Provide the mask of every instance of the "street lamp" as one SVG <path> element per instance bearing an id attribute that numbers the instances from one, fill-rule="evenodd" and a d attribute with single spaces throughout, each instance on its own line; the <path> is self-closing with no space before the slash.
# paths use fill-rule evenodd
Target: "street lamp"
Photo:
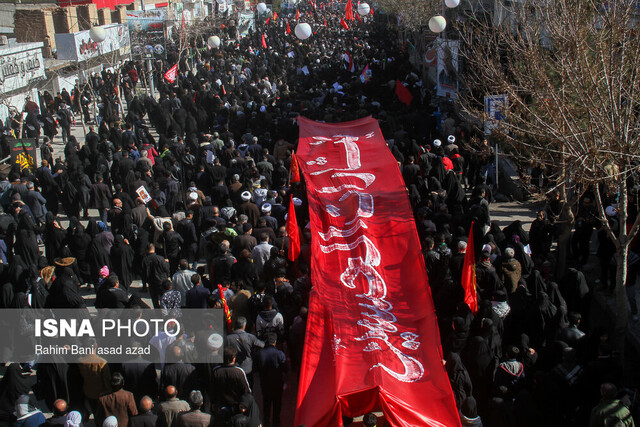
<path id="1" fill-rule="evenodd" d="M 220 45 L 220 43 L 221 41 L 219 37 L 214 35 L 215 36 L 210 36 L 207 41 L 208 46 L 213 49 L 217 49 Z"/>
<path id="2" fill-rule="evenodd" d="M 301 40 L 305 40 L 311 36 L 312 32 L 311 26 L 307 23 L 298 23 L 296 26 L 294 31 L 297 38 Z"/>
<path id="3" fill-rule="evenodd" d="M 91 39 L 96 42 L 99 43 L 103 42 L 106 38 L 106 31 L 103 27 L 99 26 L 95 26 L 90 29 L 90 33 L 89 34 Z"/>
<path id="4" fill-rule="evenodd" d="M 364 2 L 358 5 L 357 10 L 358 14 L 363 17 L 369 14 L 371 9 L 369 4 L 368 4 Z"/>
<path id="5" fill-rule="evenodd" d="M 440 33 L 444 31 L 446 27 L 446 19 L 441 15 L 434 15 L 429 21 L 428 25 L 430 30 L 435 33 Z M 448 8 L 454 8 L 458 6 L 461 0 L 444 0 L 444 5 Z M 443 8 L 442 14 L 444 14 L 444 6 Z"/>
<path id="6" fill-rule="evenodd" d="M 90 30 L 89 35 L 91 40 L 95 42 L 99 45 L 106 39 L 107 33 L 104 27 L 100 26 L 93 26 Z M 96 123 L 98 122 L 97 118 L 96 103 L 96 96 L 94 92 L 93 94 L 93 100 L 92 104 L 95 121 Z M 101 55 L 102 53 L 102 49 L 98 48 L 98 54 Z M 83 129 L 85 128 L 84 119 L 82 119 Z M 91 92 L 93 92 L 90 84 Z"/>
<path id="7" fill-rule="evenodd" d="M 444 31 L 446 27 L 446 19 L 441 15 L 436 15 L 429 20 L 428 25 L 430 30 L 435 33 L 440 33 Z"/>

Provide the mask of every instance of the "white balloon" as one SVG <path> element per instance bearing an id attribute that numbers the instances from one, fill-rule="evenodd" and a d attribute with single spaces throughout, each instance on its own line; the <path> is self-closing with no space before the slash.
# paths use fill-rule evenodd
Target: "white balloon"
<path id="1" fill-rule="evenodd" d="M 257 5 L 257 9 L 259 13 L 265 13 L 267 10 L 267 5 L 264 3 L 258 3 Z"/>
<path id="2" fill-rule="evenodd" d="M 296 26 L 294 31 L 297 38 L 301 40 L 305 40 L 311 36 L 312 32 L 311 26 L 307 23 L 298 23 Z"/>
<path id="3" fill-rule="evenodd" d="M 441 33 L 446 27 L 446 20 L 443 16 L 439 15 L 436 15 L 430 19 L 428 24 L 431 31 L 435 33 Z"/>
<path id="4" fill-rule="evenodd" d="M 460 2 L 460 0 L 445 0 L 445 3 L 446 7 L 450 8 L 454 8 L 458 6 Z"/>
<path id="5" fill-rule="evenodd" d="M 95 26 L 90 29 L 90 36 L 91 40 L 92 40 L 99 43 L 105 40 L 106 36 L 106 31 L 103 27 L 97 26 Z"/>
<path id="6" fill-rule="evenodd" d="M 364 2 L 358 5 L 357 11 L 360 16 L 365 16 L 369 14 L 371 9 L 369 4 L 368 4 Z"/>
<path id="7" fill-rule="evenodd" d="M 220 39 L 219 37 L 214 35 L 215 36 L 210 36 L 207 41 L 209 47 L 214 48 L 218 48 L 220 44 Z"/>

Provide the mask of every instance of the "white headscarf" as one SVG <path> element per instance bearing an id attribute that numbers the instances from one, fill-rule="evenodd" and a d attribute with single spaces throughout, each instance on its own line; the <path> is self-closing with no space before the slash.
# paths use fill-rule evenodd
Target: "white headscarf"
<path id="1" fill-rule="evenodd" d="M 116 417 L 114 416 L 110 416 L 106 418 L 103 423 L 103 427 L 118 427 L 118 421 Z"/>
<path id="2" fill-rule="evenodd" d="M 67 414 L 65 423 L 65 427 L 79 427 L 82 423 L 82 418 L 81 414 L 77 411 L 72 411 Z"/>

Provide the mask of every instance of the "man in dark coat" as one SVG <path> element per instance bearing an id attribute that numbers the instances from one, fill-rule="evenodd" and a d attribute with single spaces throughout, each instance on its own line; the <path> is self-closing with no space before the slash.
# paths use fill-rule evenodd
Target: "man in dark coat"
<path id="1" fill-rule="evenodd" d="M 237 363 L 242 368 L 246 375 L 250 385 L 253 385 L 253 355 L 257 349 L 261 349 L 265 346 L 264 342 L 260 340 L 254 335 L 245 331 L 247 323 L 247 319 L 240 315 L 235 322 L 235 328 L 233 332 L 227 336 L 228 345 L 236 346 L 237 354 Z"/>
<path id="2" fill-rule="evenodd" d="M 257 226 L 258 219 L 260 216 L 260 211 L 257 206 L 257 205 L 251 202 L 251 193 L 246 191 L 241 194 L 241 196 L 243 203 L 240 204 L 237 209 L 237 214 L 244 214 L 248 216 L 248 221 L 253 227 Z"/>
<path id="3" fill-rule="evenodd" d="M 243 370 L 235 364 L 237 353 L 236 347 L 228 346 L 224 348 L 223 359 L 223 365 L 216 367 L 212 373 L 212 380 L 209 388 L 209 392 L 212 404 L 213 412 L 223 406 L 232 406 L 237 404 L 241 399 L 244 394 L 251 392 L 246 376 Z"/>
<path id="4" fill-rule="evenodd" d="M 96 295 L 96 300 L 95 304 L 96 308 L 106 308 L 110 309 L 125 308 L 128 304 L 128 297 L 126 291 L 120 288 L 118 278 L 116 275 L 110 275 L 102 286 L 98 291 Z"/>
<path id="5" fill-rule="evenodd" d="M 43 224 L 45 222 L 46 206 L 47 201 L 40 192 L 36 191 L 33 182 L 27 182 L 27 188 L 28 192 L 25 194 L 24 201 L 30 209 L 35 219 L 39 224 Z"/>
<path id="6" fill-rule="evenodd" d="M 282 402 L 282 396 L 284 388 L 284 374 L 287 370 L 286 355 L 281 351 L 276 348 L 277 335 L 270 332 L 267 336 L 264 349 L 259 352 L 256 362 L 256 367 L 259 372 L 263 398 L 264 423 L 272 425 L 276 427 L 280 427 L 280 414 Z"/>
<path id="7" fill-rule="evenodd" d="M 98 210 L 99 216 L 101 221 L 106 223 L 108 218 L 107 214 L 111 204 L 112 194 L 110 188 L 103 181 L 102 175 L 98 175 L 96 178 L 96 183 L 92 185 L 91 189 L 91 193 L 94 207 Z"/>
<path id="8" fill-rule="evenodd" d="M 192 269 L 195 270 L 197 262 L 198 243 L 198 239 L 195 226 L 193 220 L 193 211 L 189 210 L 186 213 L 186 218 L 180 221 L 177 226 L 177 231 L 183 239 L 182 252 L 183 258 L 187 259 L 188 262 L 192 264 Z"/>
<path id="9" fill-rule="evenodd" d="M 156 398 L 158 394 L 158 383 L 157 374 L 154 364 L 144 359 L 139 353 L 137 357 L 126 362 L 122 363 L 120 370 L 124 378 L 128 390 L 132 391 L 136 401 L 140 401 L 150 397 Z M 133 342 L 131 348 L 142 349 L 142 345 L 138 342 Z M 141 413 L 147 412 L 141 408 Z"/>
<path id="10" fill-rule="evenodd" d="M 180 234 L 173 230 L 171 223 L 165 222 L 163 225 L 163 230 L 162 239 L 165 257 L 169 260 L 171 276 L 177 271 L 180 257 L 181 248 L 184 243 L 184 240 Z"/>
<path id="11" fill-rule="evenodd" d="M 189 393 L 197 384 L 197 380 L 194 365 L 188 363 L 184 363 L 182 348 L 176 345 L 167 350 L 167 362 L 163 368 L 160 380 L 161 389 L 173 384 L 179 391 L 178 397 L 183 399 L 187 397 Z"/>
<path id="12" fill-rule="evenodd" d="M 145 395 L 140 401 L 139 410 L 139 414 L 130 418 L 129 421 L 129 427 L 155 427 L 157 422 L 158 416 L 152 412 L 153 402 L 151 398 Z"/>
<path id="13" fill-rule="evenodd" d="M 46 421 L 43 425 L 43 427 L 60 427 L 65 426 L 68 411 L 67 410 L 67 402 L 62 399 L 57 399 L 52 403 L 53 416 Z M 40 368 L 38 368 L 38 372 L 40 372 Z"/>
<path id="14" fill-rule="evenodd" d="M 149 284 L 150 297 L 151 297 L 154 308 L 160 308 L 159 298 L 162 294 L 162 284 L 170 275 L 170 269 L 168 260 L 155 253 L 155 246 L 150 243 L 147 248 L 147 254 L 142 262 L 141 274 L 143 283 Z"/>

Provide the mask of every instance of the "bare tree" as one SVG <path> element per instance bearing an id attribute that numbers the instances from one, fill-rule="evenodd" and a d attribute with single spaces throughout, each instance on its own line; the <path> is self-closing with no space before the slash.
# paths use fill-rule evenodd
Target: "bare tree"
<path id="1" fill-rule="evenodd" d="M 615 323 L 618 349 L 622 348 L 628 322 L 627 300 L 625 291 L 629 245 L 638 232 L 640 217 L 628 218 L 630 190 L 628 185 L 637 174 L 640 163 L 638 147 L 640 141 L 639 110 L 640 90 L 640 45 L 635 2 L 628 0 L 605 2 L 593 0 L 522 0 L 496 10 L 491 20 L 470 15 L 460 32 L 465 44 L 464 53 L 467 64 L 466 82 L 469 87 L 463 98 L 467 111 L 483 119 L 483 96 L 487 94 L 508 94 L 507 119 L 498 131 L 520 156 L 537 160 L 552 170 L 557 187 L 565 192 L 569 205 L 588 189 L 594 193 L 598 218 L 616 249 L 617 266 L 615 291 L 617 314 Z M 605 192 L 618 195 L 617 208 L 620 224 L 616 232 L 606 218 L 603 197 Z M 570 226 L 570 211 L 566 216 Z"/>

